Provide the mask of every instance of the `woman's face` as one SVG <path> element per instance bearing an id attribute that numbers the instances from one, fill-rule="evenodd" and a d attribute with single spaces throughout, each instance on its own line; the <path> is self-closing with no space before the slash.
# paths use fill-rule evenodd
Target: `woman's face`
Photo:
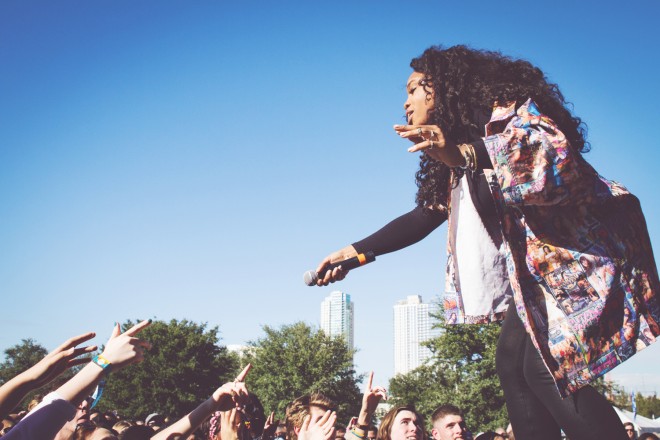
<path id="1" fill-rule="evenodd" d="M 417 417 L 415 413 L 407 410 L 401 410 L 396 416 L 393 422 L 390 432 L 390 436 L 391 440 L 410 440 L 414 439 L 419 440 L 422 433 L 420 429 L 417 425 Z"/>
<path id="2" fill-rule="evenodd" d="M 429 84 L 424 85 L 424 74 L 417 72 L 413 72 L 408 79 L 407 86 L 407 98 L 404 104 L 404 108 L 408 125 L 424 125 L 428 123 L 430 110 L 433 108 L 434 102 L 431 88 Z"/>

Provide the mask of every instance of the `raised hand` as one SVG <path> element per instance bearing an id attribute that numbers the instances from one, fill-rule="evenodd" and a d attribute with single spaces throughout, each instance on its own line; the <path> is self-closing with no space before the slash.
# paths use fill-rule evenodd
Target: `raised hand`
<path id="1" fill-rule="evenodd" d="M 279 423 L 279 421 L 274 418 L 275 413 L 272 411 L 265 421 L 262 438 L 267 440 L 272 439 Z"/>
<path id="2" fill-rule="evenodd" d="M 387 392 L 385 388 L 380 386 L 373 386 L 374 371 L 371 371 L 365 389 L 362 401 L 362 405 L 358 419 L 358 426 L 365 426 L 371 424 L 371 419 L 381 399 L 387 400 Z"/>
<path id="3" fill-rule="evenodd" d="M 222 412 L 220 418 L 220 438 L 223 440 L 239 440 L 240 413 L 237 408 L 233 408 Z"/>
<path id="4" fill-rule="evenodd" d="M 35 387 L 39 387 L 45 385 L 68 369 L 76 365 L 88 362 L 88 358 L 79 358 L 82 354 L 94 352 L 98 347 L 94 345 L 81 347 L 76 346 L 97 336 L 93 331 L 70 338 L 54 350 L 48 354 L 39 362 L 25 372 L 26 377 L 30 380 L 34 381 Z"/>
<path id="5" fill-rule="evenodd" d="M 298 435 L 298 440 L 331 440 L 334 436 L 334 425 L 336 421 L 336 412 L 328 410 L 322 417 L 315 421 L 311 421 L 311 416 L 307 415 L 304 420 L 300 431 Z"/>
<path id="6" fill-rule="evenodd" d="M 221 411 L 226 411 L 239 406 L 245 402 L 248 392 L 244 382 L 247 375 L 251 368 L 251 364 L 247 364 L 245 368 L 239 374 L 233 382 L 229 382 L 224 384 L 215 391 L 211 397 L 214 403 L 215 409 Z"/>
<path id="7" fill-rule="evenodd" d="M 461 166 L 465 165 L 465 160 L 458 147 L 455 143 L 447 139 L 439 126 L 435 125 L 395 125 L 394 129 L 400 137 L 407 139 L 414 143 L 412 147 L 408 148 L 408 152 L 416 152 L 422 150 L 436 160 L 440 161 L 451 167 Z"/>
<path id="8" fill-rule="evenodd" d="M 151 324 L 151 320 L 144 320 L 126 331 L 122 334 L 119 323 L 116 324 L 110 337 L 103 351 L 102 356 L 109 361 L 113 369 L 122 368 L 131 364 L 141 362 L 144 358 L 144 349 L 151 349 L 151 344 L 147 341 L 142 340 L 134 336 Z"/>

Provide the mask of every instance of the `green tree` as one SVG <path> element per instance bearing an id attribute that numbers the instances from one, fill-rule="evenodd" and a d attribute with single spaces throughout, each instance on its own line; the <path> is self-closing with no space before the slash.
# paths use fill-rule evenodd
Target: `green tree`
<path id="1" fill-rule="evenodd" d="M 396 405 L 413 404 L 422 414 L 429 415 L 441 404 L 454 404 L 464 412 L 469 428 L 475 431 L 490 429 L 506 425 L 508 421 L 503 394 L 495 368 L 495 353 L 501 328 L 499 324 L 479 325 L 445 325 L 443 316 L 437 313 L 435 328 L 440 329 L 440 335 L 426 342 L 433 355 L 431 361 L 405 375 L 398 375 L 390 380 L 389 390 L 393 397 L 391 402 Z"/>
<path id="2" fill-rule="evenodd" d="M 247 379 L 248 388 L 258 396 L 267 410 L 275 411 L 280 418 L 284 417 L 286 405 L 295 398 L 308 393 L 319 392 L 334 400 L 338 405 L 338 420 L 344 423 L 359 412 L 362 396 L 357 384 L 363 379 L 355 374 L 352 357 L 354 353 L 342 338 L 331 338 L 322 331 L 316 331 L 306 324 L 299 322 L 276 329 L 264 325 L 265 337 L 250 343 L 251 349 L 246 355 L 245 362 L 252 362 L 253 368 Z"/>
<path id="3" fill-rule="evenodd" d="M 115 410 L 128 417 L 143 418 L 150 413 L 155 412 L 177 418 L 184 415 L 210 396 L 215 389 L 226 382 L 232 380 L 237 371 L 238 359 L 218 344 L 218 327 L 207 329 L 205 324 L 199 324 L 186 320 L 156 321 L 140 333 L 139 337 L 150 342 L 153 348 L 145 352 L 144 361 L 109 375 L 103 396 L 99 403 L 100 410 Z M 122 325 L 122 332 L 135 325 L 132 321 L 128 321 Z"/>

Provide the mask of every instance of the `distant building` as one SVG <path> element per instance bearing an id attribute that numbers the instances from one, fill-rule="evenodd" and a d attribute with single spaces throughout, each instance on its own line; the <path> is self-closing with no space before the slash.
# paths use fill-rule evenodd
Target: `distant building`
<path id="1" fill-rule="evenodd" d="M 234 344 L 228 344 L 226 347 L 228 352 L 233 353 L 235 353 L 241 360 L 246 354 L 250 353 L 254 354 L 254 348 L 253 346 Z"/>
<path id="2" fill-rule="evenodd" d="M 321 322 L 320 327 L 326 334 L 332 337 L 343 336 L 351 350 L 354 346 L 354 320 L 353 303 L 351 302 L 350 295 L 344 293 L 340 291 L 333 291 L 329 296 L 325 298 L 321 304 Z"/>
<path id="3" fill-rule="evenodd" d="M 434 304 L 426 304 L 422 302 L 422 297 L 418 295 L 410 295 L 404 300 L 398 302 L 394 307 L 394 374 L 404 374 L 423 364 L 425 360 L 431 358 L 431 353 L 429 349 L 420 344 L 438 334 L 438 332 L 432 329 L 432 319 L 431 314 L 435 312 L 438 307 Z"/>

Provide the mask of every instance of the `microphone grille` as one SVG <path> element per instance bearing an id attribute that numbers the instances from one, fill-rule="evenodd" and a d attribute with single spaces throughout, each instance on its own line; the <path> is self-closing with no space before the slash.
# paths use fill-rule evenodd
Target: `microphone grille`
<path id="1" fill-rule="evenodd" d="M 318 276 L 316 272 L 312 270 L 311 270 L 304 273 L 303 278 L 304 281 L 307 286 L 311 286 L 315 285 L 318 280 Z"/>

